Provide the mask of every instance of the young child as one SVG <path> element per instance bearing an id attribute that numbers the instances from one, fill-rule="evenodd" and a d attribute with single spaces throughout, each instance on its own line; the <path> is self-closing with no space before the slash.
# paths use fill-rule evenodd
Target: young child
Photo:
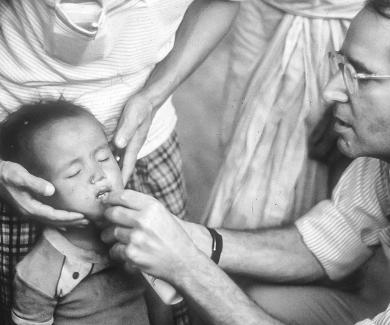
<path id="1" fill-rule="evenodd" d="M 104 206 L 101 199 L 110 192 L 123 189 L 123 185 L 120 170 L 112 154 L 106 137 L 101 125 L 89 112 L 69 102 L 59 101 L 25 105 L 11 115 L 2 125 L 0 137 L 1 141 L 0 150 L 3 159 L 20 164 L 33 174 L 49 181 L 55 186 L 56 192 L 51 198 L 38 198 L 57 209 L 81 212 L 90 220 L 90 224 L 82 228 L 69 228 L 65 230 L 46 228 L 38 242 L 27 256 L 17 265 L 14 283 L 14 299 L 12 317 L 15 324 L 84 324 L 131 324 L 140 325 L 149 324 L 146 306 L 143 296 L 143 282 L 139 274 L 128 274 L 111 264 L 108 259 L 107 249 L 99 238 L 100 231 L 98 225 L 103 222 Z"/>

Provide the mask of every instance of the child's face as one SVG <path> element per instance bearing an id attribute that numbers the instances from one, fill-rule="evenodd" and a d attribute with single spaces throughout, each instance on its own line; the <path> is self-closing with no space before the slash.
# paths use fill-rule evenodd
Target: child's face
<path id="1" fill-rule="evenodd" d="M 53 124 L 48 128 L 37 131 L 32 140 L 33 150 L 43 171 L 43 177 L 52 182 L 56 189 L 55 194 L 47 202 L 57 209 L 80 212 L 93 221 L 99 221 L 103 215 L 104 209 L 102 198 L 110 191 L 123 189 L 123 185 L 120 170 L 110 150 L 105 134 L 96 121 L 89 117 L 84 116 L 64 119 Z"/>

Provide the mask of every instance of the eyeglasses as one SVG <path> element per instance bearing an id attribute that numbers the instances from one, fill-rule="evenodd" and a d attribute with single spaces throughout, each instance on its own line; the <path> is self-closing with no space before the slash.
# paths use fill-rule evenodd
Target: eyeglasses
<path id="1" fill-rule="evenodd" d="M 344 81 L 348 91 L 352 95 L 356 95 L 358 91 L 359 86 L 358 84 L 358 80 L 381 80 L 390 79 L 390 75 L 369 74 L 361 73 L 357 73 L 355 69 L 351 63 L 347 59 L 344 55 L 338 52 L 329 52 L 329 56 L 332 72 L 336 74 L 339 69 L 342 73 Z"/>

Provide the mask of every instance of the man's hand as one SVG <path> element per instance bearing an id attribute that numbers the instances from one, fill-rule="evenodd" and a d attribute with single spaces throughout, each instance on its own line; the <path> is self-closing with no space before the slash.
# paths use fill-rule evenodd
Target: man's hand
<path id="1" fill-rule="evenodd" d="M 106 218 L 115 225 L 104 230 L 101 237 L 105 243 L 115 243 L 110 252 L 112 257 L 123 261 L 128 269 L 136 267 L 147 273 L 171 283 L 175 283 L 175 278 L 181 268 L 185 269 L 192 256 L 201 253 L 196 249 L 194 244 L 180 225 L 178 219 L 168 212 L 164 206 L 154 198 L 141 193 L 130 190 L 125 190 L 121 192 L 111 192 L 104 202 L 109 206 L 105 213 Z"/>
<path id="2" fill-rule="evenodd" d="M 45 224 L 50 224 L 56 226 L 85 226 L 88 222 L 80 213 L 56 210 L 51 207 L 40 202 L 33 195 L 49 196 L 53 195 L 55 190 L 54 186 L 50 183 L 40 178 L 33 176 L 24 168 L 20 165 L 12 162 L 4 161 L 0 161 L 0 194 L 17 208 L 24 216 L 33 218 Z"/>
<path id="3" fill-rule="evenodd" d="M 133 170 L 137 157 L 138 153 L 145 141 L 153 118 L 153 105 L 147 97 L 141 93 L 139 93 L 129 98 L 125 106 L 118 124 L 114 137 L 114 145 L 120 150 L 124 150 L 124 153 L 122 157 L 122 178 L 125 185 L 127 183 Z"/>

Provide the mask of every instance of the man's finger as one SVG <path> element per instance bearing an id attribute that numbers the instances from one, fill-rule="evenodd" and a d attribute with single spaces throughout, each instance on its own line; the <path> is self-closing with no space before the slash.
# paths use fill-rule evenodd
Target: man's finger
<path id="1" fill-rule="evenodd" d="M 116 243 L 110 250 L 109 253 L 111 257 L 115 260 L 120 260 L 125 261 L 126 259 L 126 245 L 120 243 Z"/>
<path id="2" fill-rule="evenodd" d="M 128 261 L 127 260 L 124 264 L 124 269 L 129 273 L 134 274 L 132 273 L 137 273 L 139 270 L 140 269 L 136 267 L 132 262 Z"/>
<path id="3" fill-rule="evenodd" d="M 125 190 L 121 191 L 115 191 L 108 193 L 108 195 L 103 198 L 103 201 L 106 205 L 121 206 L 134 210 L 141 210 L 150 204 L 154 200 L 151 196 L 132 190 Z"/>
<path id="4" fill-rule="evenodd" d="M 113 234 L 117 241 L 123 244 L 127 244 L 131 242 L 132 232 L 133 234 L 133 229 L 129 228 L 119 227 L 115 227 Z"/>
<path id="5" fill-rule="evenodd" d="M 116 237 L 115 239 L 114 231 L 116 227 L 115 225 L 111 225 L 111 226 L 106 228 L 101 232 L 100 236 L 101 240 L 107 244 L 112 244 L 116 242 L 117 242 Z"/>
<path id="6" fill-rule="evenodd" d="M 139 223 L 137 219 L 137 212 L 133 210 L 124 207 L 118 206 L 113 206 L 115 207 L 110 207 L 105 210 L 104 214 L 107 219 L 108 220 L 114 224 L 117 225 L 125 227 L 135 227 L 139 226 Z"/>

